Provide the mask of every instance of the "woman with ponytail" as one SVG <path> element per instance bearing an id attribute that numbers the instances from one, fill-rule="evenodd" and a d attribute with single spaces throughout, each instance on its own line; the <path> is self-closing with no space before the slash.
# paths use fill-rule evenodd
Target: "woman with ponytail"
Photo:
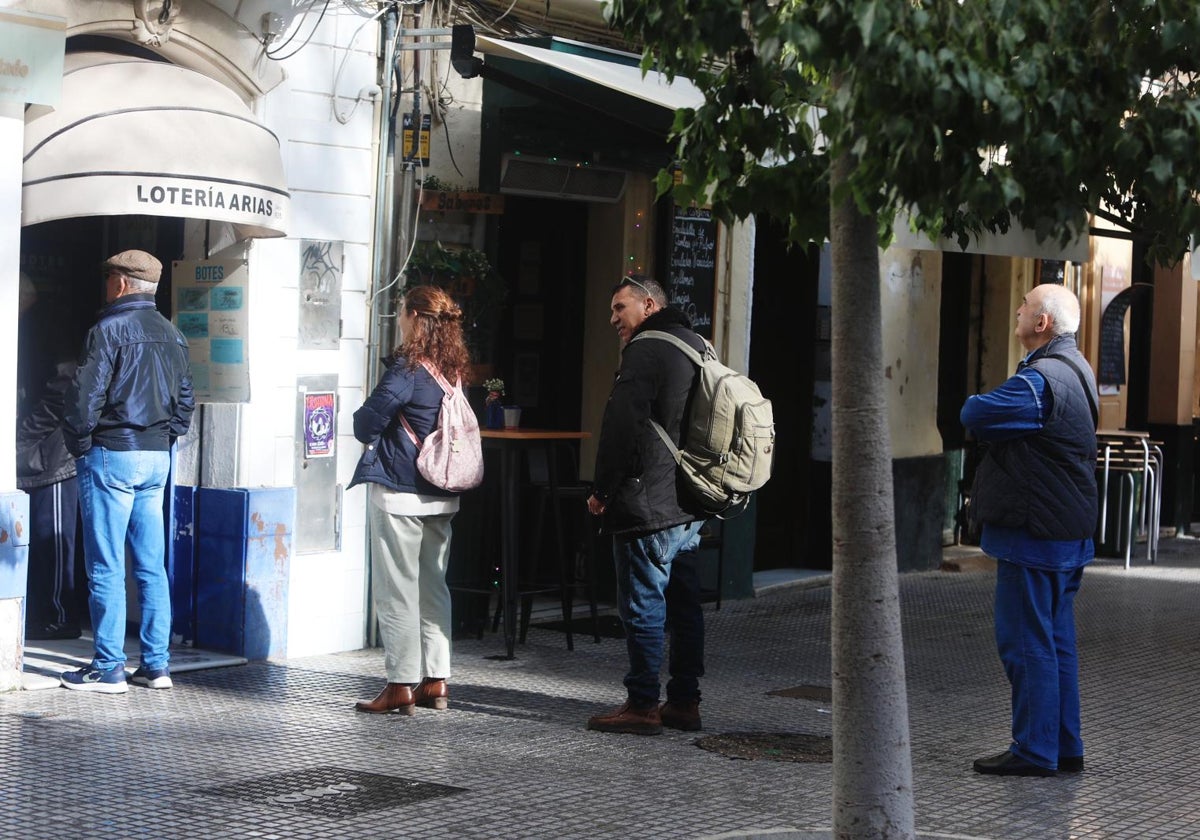
<path id="1" fill-rule="evenodd" d="M 358 712 L 414 714 L 416 707 L 447 709 L 450 668 L 451 601 L 445 577 L 450 548 L 452 519 L 459 506 L 459 496 L 429 484 L 416 467 L 418 449 L 404 430 L 401 414 L 421 441 L 436 427 L 444 391 L 425 367 L 427 363 L 452 384 L 466 376 L 470 358 L 463 339 L 461 310 L 445 292 L 429 285 L 407 288 L 397 316 L 400 340 L 377 387 L 353 416 L 354 436 L 366 446 L 349 487 L 367 483 L 373 601 L 385 652 L 386 687 L 374 700 L 355 703 Z"/>

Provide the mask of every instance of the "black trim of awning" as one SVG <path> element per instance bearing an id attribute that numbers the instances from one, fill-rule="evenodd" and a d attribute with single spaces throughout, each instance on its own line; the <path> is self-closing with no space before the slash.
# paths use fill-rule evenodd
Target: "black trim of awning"
<path id="1" fill-rule="evenodd" d="M 211 176 L 157 172 L 135 171 L 89 171 L 58 174 L 39 179 L 22 182 L 22 188 L 71 179 L 91 177 L 139 177 L 195 180 L 251 188 L 273 193 L 290 199 L 290 191 L 262 184 L 228 179 L 223 179 Z"/>

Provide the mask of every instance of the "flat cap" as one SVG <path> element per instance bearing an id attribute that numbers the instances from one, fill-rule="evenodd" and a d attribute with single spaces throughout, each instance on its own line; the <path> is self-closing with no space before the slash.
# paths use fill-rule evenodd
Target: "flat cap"
<path id="1" fill-rule="evenodd" d="M 162 265 L 160 261 L 149 253 L 139 250 L 126 250 L 111 257 L 101 265 L 104 270 L 113 269 L 129 277 L 151 283 L 158 283 L 161 277 Z"/>

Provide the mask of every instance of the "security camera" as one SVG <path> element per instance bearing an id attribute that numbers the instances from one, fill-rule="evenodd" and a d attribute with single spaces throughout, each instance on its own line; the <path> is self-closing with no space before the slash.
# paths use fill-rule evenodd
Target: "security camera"
<path id="1" fill-rule="evenodd" d="M 360 89 L 358 96 L 359 99 L 367 99 L 374 100 L 378 98 L 382 95 L 382 88 L 377 84 L 370 84 L 372 85 L 367 85 Z"/>

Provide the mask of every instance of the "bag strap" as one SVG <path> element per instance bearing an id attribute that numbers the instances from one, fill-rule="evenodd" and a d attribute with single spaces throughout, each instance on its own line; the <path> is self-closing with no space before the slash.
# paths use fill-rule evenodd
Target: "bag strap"
<path id="1" fill-rule="evenodd" d="M 402 411 L 398 413 L 402 425 L 408 436 L 418 451 L 419 452 L 422 447 L 422 443 L 417 437 L 414 431 Z"/>
<path id="2" fill-rule="evenodd" d="M 677 336 L 665 331 L 655 330 L 647 330 L 636 335 L 630 342 L 645 338 L 649 338 L 663 340 L 669 342 L 682 352 L 698 367 L 703 365 L 704 357 L 697 350 Z M 711 353 L 715 358 L 715 351 L 708 339 L 701 339 L 705 341 L 706 353 Z"/>
<path id="3" fill-rule="evenodd" d="M 1064 362 L 1067 366 L 1071 368 L 1078 378 L 1086 396 L 1092 416 L 1094 427 L 1098 429 L 1098 421 L 1099 417 L 1098 408 L 1091 389 L 1087 380 L 1084 374 L 1075 361 L 1075 360 L 1065 355 L 1055 354 L 1049 354 L 1043 357 L 1049 359 L 1055 359 Z"/>
<path id="4" fill-rule="evenodd" d="M 461 377 L 458 378 L 455 385 L 451 386 L 438 370 L 427 361 L 422 361 L 421 364 L 442 389 L 444 394 L 448 396 L 461 391 Z M 419 452 L 422 447 L 422 443 L 417 437 L 402 410 L 398 412 L 401 423 L 408 436 Z"/>
<path id="5" fill-rule="evenodd" d="M 427 361 L 422 361 L 422 365 L 431 376 L 439 385 L 446 395 L 450 395 L 457 390 L 461 390 L 461 377 L 457 378 L 456 385 L 451 386 L 449 382 L 444 378 L 440 372 Z"/>
<path id="6" fill-rule="evenodd" d="M 644 338 L 648 338 L 666 341 L 676 347 L 697 367 L 702 367 L 705 358 L 692 346 L 677 336 L 665 331 L 655 330 L 648 330 L 635 335 L 631 342 Z M 651 425 L 671 453 L 677 464 L 682 464 L 682 455 L 678 447 L 661 425 L 651 418 L 647 418 Z M 706 351 L 715 357 L 715 351 L 708 339 L 704 339 Z"/>

